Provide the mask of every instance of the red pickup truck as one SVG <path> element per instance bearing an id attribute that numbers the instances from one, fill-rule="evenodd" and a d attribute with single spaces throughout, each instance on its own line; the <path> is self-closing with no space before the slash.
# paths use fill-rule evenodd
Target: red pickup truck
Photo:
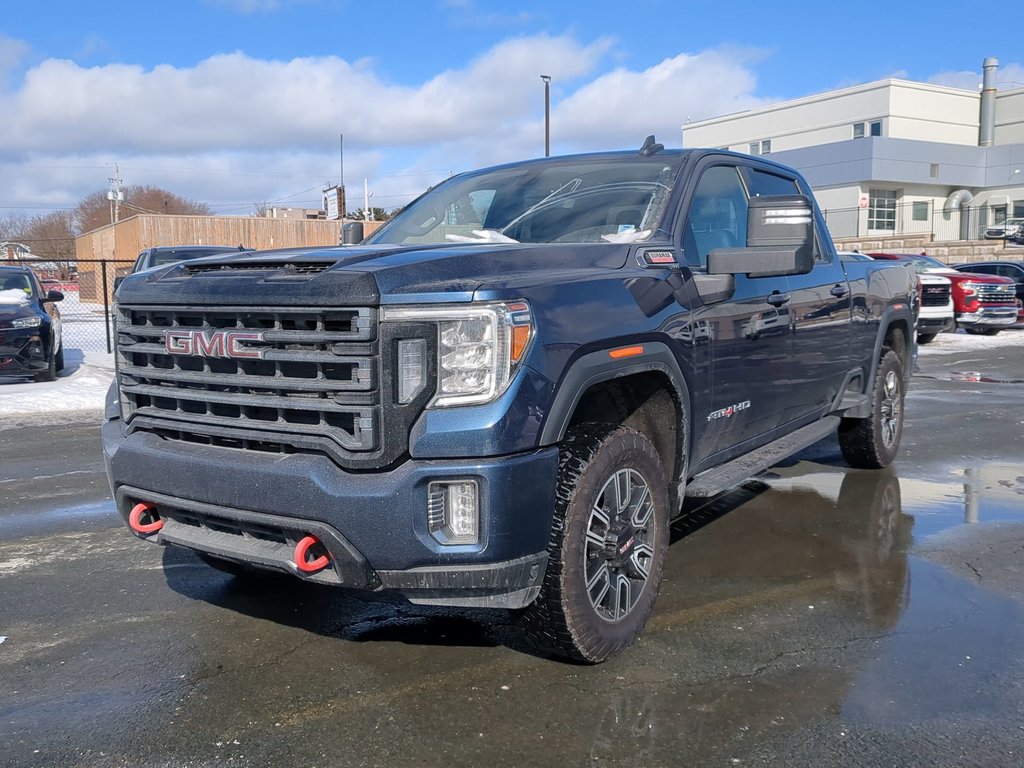
<path id="1" fill-rule="evenodd" d="M 1016 323 L 1018 314 L 1015 282 L 1011 279 L 994 275 L 958 271 L 927 255 L 907 254 L 868 253 L 872 258 L 880 260 L 908 261 L 918 273 L 938 274 L 949 279 L 952 284 L 952 294 L 956 324 L 967 332 L 982 335 L 996 335 L 1003 329 Z"/>

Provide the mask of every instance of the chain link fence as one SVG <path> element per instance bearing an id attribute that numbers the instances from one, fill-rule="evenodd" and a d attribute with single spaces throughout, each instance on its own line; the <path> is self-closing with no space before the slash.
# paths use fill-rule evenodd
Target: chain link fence
<path id="1" fill-rule="evenodd" d="M 1008 211 L 1008 205 L 964 206 L 952 211 L 944 211 L 942 205 L 929 201 L 897 202 L 894 198 L 887 198 L 864 208 L 830 208 L 823 211 L 830 234 L 837 238 L 895 235 L 930 236 L 932 241 L 943 242 L 984 240 L 1004 240 L 1016 230 L 1012 209 Z"/>
<path id="2" fill-rule="evenodd" d="M 0 260 L 0 264 L 24 266 L 31 268 L 41 282 L 44 291 L 53 290 L 62 292 L 65 298 L 57 305 L 61 316 L 62 342 L 66 352 L 74 351 L 100 353 L 112 353 L 115 339 L 113 307 L 113 294 L 117 278 L 125 276 L 131 272 L 134 261 L 110 260 L 104 259 L 92 260 L 46 261 L 38 259 Z"/>

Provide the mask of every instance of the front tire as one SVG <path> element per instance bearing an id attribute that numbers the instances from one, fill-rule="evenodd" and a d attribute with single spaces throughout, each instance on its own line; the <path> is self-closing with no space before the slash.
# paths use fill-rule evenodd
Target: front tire
<path id="1" fill-rule="evenodd" d="M 938 334 L 932 333 L 927 334 L 918 334 L 917 339 L 918 344 L 928 344 L 934 341 Z"/>
<path id="2" fill-rule="evenodd" d="M 865 418 L 842 418 L 838 430 L 839 443 L 844 457 L 850 466 L 858 468 L 875 469 L 887 466 L 893 461 L 897 453 L 902 433 L 904 409 L 905 385 L 902 362 L 894 351 L 889 350 L 882 357 L 878 365 L 871 395 L 871 415 Z"/>
<path id="3" fill-rule="evenodd" d="M 603 424 L 585 424 L 572 428 L 562 445 L 546 572 L 538 598 L 520 614 L 524 629 L 541 650 L 581 662 L 600 663 L 622 652 L 639 636 L 651 612 L 661 582 L 669 539 L 668 484 L 660 456 L 646 436 L 628 427 Z"/>
<path id="4" fill-rule="evenodd" d="M 37 382 L 53 382 L 56 378 L 57 367 L 56 364 L 56 354 L 50 356 L 47 369 L 34 375 L 34 380 Z"/>
<path id="5" fill-rule="evenodd" d="M 1001 332 L 1001 328 L 996 328 L 986 327 L 978 328 L 966 327 L 965 330 L 968 334 L 987 336 L 994 336 Z"/>

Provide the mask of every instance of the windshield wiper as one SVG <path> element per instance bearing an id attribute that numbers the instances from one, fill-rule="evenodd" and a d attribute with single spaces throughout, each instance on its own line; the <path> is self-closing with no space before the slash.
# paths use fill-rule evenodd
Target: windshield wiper
<path id="1" fill-rule="evenodd" d="M 557 188 L 538 202 L 531 206 L 525 211 L 517 216 L 501 228 L 501 232 L 512 226 L 533 212 L 564 193 L 568 195 L 576 191 L 582 183 L 582 178 L 574 178 Z"/>

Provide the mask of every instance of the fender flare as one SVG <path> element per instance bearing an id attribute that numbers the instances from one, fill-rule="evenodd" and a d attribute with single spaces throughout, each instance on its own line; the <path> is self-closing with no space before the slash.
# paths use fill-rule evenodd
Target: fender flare
<path id="1" fill-rule="evenodd" d="M 593 385 L 644 372 L 657 371 L 665 374 L 674 390 L 675 396 L 683 411 L 683 426 L 686 443 L 683 448 L 689 456 L 691 432 L 688 416 L 692 410 L 690 391 L 675 356 L 665 343 L 644 341 L 641 345 L 644 349 L 641 354 L 624 359 L 610 358 L 609 351 L 623 345 L 615 345 L 585 354 L 570 363 L 568 369 L 557 386 L 555 396 L 541 429 L 540 444 L 545 446 L 556 444 L 562 440 L 577 406 L 585 392 Z"/>
<path id="2" fill-rule="evenodd" d="M 866 373 L 864 394 L 869 394 L 873 391 L 878 365 L 886 337 L 890 328 L 898 321 L 905 321 L 907 330 L 906 335 L 907 355 L 903 362 L 905 378 L 909 380 L 912 371 L 914 359 L 916 355 L 916 336 L 914 330 L 914 319 L 908 304 L 901 307 L 889 306 L 881 316 L 873 349 L 873 355 Z M 842 415 L 849 417 L 864 418 L 870 416 L 870 407 L 868 403 L 849 410 Z"/>

